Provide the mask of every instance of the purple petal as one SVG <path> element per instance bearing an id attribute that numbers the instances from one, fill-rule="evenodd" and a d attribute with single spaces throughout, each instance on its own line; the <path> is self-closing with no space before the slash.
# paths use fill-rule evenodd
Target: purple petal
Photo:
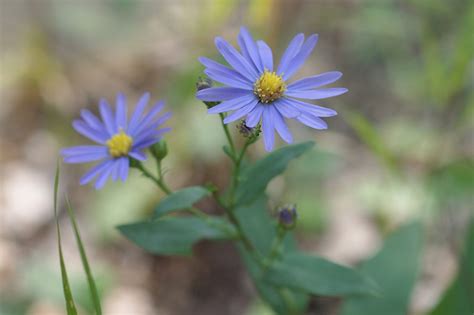
<path id="1" fill-rule="evenodd" d="M 253 93 L 248 90 L 238 88 L 228 87 L 212 87 L 214 88 L 209 88 L 198 91 L 196 95 L 197 98 L 203 101 L 223 101 L 247 95 Z"/>
<path id="2" fill-rule="evenodd" d="M 130 151 L 128 155 L 133 158 L 140 161 L 145 161 L 147 158 L 145 154 L 144 153 L 137 150 Z"/>
<path id="3" fill-rule="evenodd" d="M 270 106 L 265 106 L 263 114 L 262 124 L 262 128 L 264 141 L 265 150 L 268 152 L 272 151 L 274 144 L 274 124 L 273 119 L 274 119 L 271 111 Z"/>
<path id="4" fill-rule="evenodd" d="M 327 123 L 319 117 L 304 113 L 296 118 L 298 121 L 306 125 L 315 129 L 327 129 Z"/>
<path id="5" fill-rule="evenodd" d="M 243 56 L 238 53 L 238 51 L 223 39 L 220 37 L 215 38 L 215 44 L 217 48 L 224 58 L 233 68 L 251 81 L 253 81 L 258 77 L 258 73 L 255 70 L 247 61 Z"/>
<path id="6" fill-rule="evenodd" d="M 258 103 L 258 100 L 255 100 L 250 103 L 242 107 L 235 111 L 224 119 L 223 122 L 226 124 L 232 122 L 241 118 L 246 115 L 253 110 Z"/>
<path id="7" fill-rule="evenodd" d="M 208 109 L 208 113 L 210 114 L 214 114 L 235 110 L 244 106 L 252 102 L 257 99 L 252 93 L 247 95 L 222 102 L 219 104 Z"/>
<path id="8" fill-rule="evenodd" d="M 233 75 L 229 69 L 228 72 L 222 72 L 219 70 L 214 70 L 206 69 L 204 72 L 207 76 L 216 81 L 229 86 L 232 87 L 240 88 L 249 90 L 253 90 L 253 86 L 249 81 L 240 79 L 241 75 L 236 72 L 235 71 L 236 75 Z"/>
<path id="9" fill-rule="evenodd" d="M 111 176 L 113 181 L 117 181 L 119 177 L 119 165 L 120 167 L 119 159 L 115 159 L 112 168 Z"/>
<path id="10" fill-rule="evenodd" d="M 89 152 L 91 153 L 86 153 L 73 155 L 65 157 L 64 158 L 64 162 L 67 163 L 73 164 L 78 163 L 86 163 L 104 159 L 108 157 L 109 156 L 107 152 Z"/>
<path id="11" fill-rule="evenodd" d="M 283 117 L 281 115 L 274 107 L 270 107 L 270 111 L 272 115 L 274 123 L 274 126 L 280 136 L 284 141 L 288 143 L 292 143 L 293 142 L 293 138 L 285 122 Z"/>
<path id="12" fill-rule="evenodd" d="M 100 113 L 106 129 L 110 136 L 112 136 L 117 133 L 117 130 L 114 118 L 110 107 L 105 99 L 101 99 L 100 101 L 99 108 Z"/>
<path id="13" fill-rule="evenodd" d="M 338 80 L 342 75 L 342 73 L 337 71 L 331 71 L 333 72 L 328 72 L 313 76 L 301 79 L 292 83 L 288 86 L 288 90 L 305 90 L 317 88 L 324 85 L 332 83 Z"/>
<path id="14" fill-rule="evenodd" d="M 118 129 L 126 130 L 127 124 L 127 112 L 126 101 L 125 96 L 121 93 L 120 92 L 117 96 L 116 105 L 117 106 L 116 111 L 116 115 L 115 119 L 116 125 Z"/>
<path id="15" fill-rule="evenodd" d="M 87 109 L 83 109 L 82 111 L 81 109 L 81 116 L 86 123 L 88 125 L 92 128 L 100 132 L 102 132 L 106 131 L 105 128 L 105 127 L 99 119 Z"/>
<path id="16" fill-rule="evenodd" d="M 113 164 L 113 160 L 108 159 L 102 162 L 93 167 L 87 172 L 86 172 L 80 180 L 80 184 L 83 185 L 87 184 L 89 182 L 105 169 L 109 167 Z"/>
<path id="17" fill-rule="evenodd" d="M 278 99 L 277 101 L 273 102 L 273 104 L 280 114 L 287 118 L 293 118 L 299 116 L 301 112 L 294 106 L 289 105 L 285 100 L 286 99 Z"/>
<path id="18" fill-rule="evenodd" d="M 87 153 L 91 153 L 98 152 L 107 151 L 107 149 L 105 146 L 93 145 L 85 145 L 81 146 L 77 146 L 65 148 L 61 149 L 60 153 L 64 156 L 75 155 Z"/>
<path id="19" fill-rule="evenodd" d="M 264 69 L 268 70 L 269 71 L 273 71 L 273 57 L 271 48 L 263 41 L 259 40 L 260 41 L 257 41 L 258 50 L 261 58 Z"/>
<path id="20" fill-rule="evenodd" d="M 238 43 L 241 49 L 243 56 L 254 66 L 255 70 L 259 73 L 263 73 L 263 68 L 258 49 L 256 44 L 251 35 L 245 27 L 241 27 L 240 32 L 238 36 Z"/>
<path id="21" fill-rule="evenodd" d="M 141 97 L 138 102 L 130 120 L 128 132 L 130 133 L 130 130 L 134 130 L 137 126 L 143 115 L 144 110 L 149 101 L 150 97 L 150 93 L 146 93 L 141 96 Z"/>
<path id="22" fill-rule="evenodd" d="M 257 105 L 248 115 L 246 119 L 246 126 L 252 128 L 256 126 L 259 122 L 261 118 L 265 106 L 267 106 L 268 105 L 257 104 Z"/>
<path id="23" fill-rule="evenodd" d="M 245 77 L 241 74 L 238 72 L 211 59 L 204 57 L 199 57 L 198 59 L 207 69 L 208 70 L 212 70 L 212 71 L 216 70 L 223 73 L 226 73 L 231 76 L 242 81 L 250 83 L 253 83 L 253 79 L 252 81 Z"/>
<path id="24" fill-rule="evenodd" d="M 297 55 L 304 41 L 304 35 L 300 33 L 295 36 L 290 43 L 284 53 L 280 61 L 277 72 L 280 76 L 281 75 L 286 72 L 286 70 L 290 62 L 293 58 L 296 54 Z"/>
<path id="25" fill-rule="evenodd" d="M 98 178 L 95 184 L 95 189 L 101 189 L 105 184 L 108 178 L 111 174 L 114 168 L 116 161 L 114 160 L 112 160 L 112 164 L 107 168 L 103 170 L 101 174 L 99 174 Z"/>
<path id="26" fill-rule="evenodd" d="M 133 147 L 134 150 L 141 150 L 150 146 L 158 142 L 162 139 L 162 138 L 161 134 L 160 136 L 149 138 L 147 138 L 141 141 L 136 143 Z"/>
<path id="27" fill-rule="evenodd" d="M 314 34 L 308 37 L 308 38 L 302 46 L 299 53 L 291 59 L 285 71 L 282 75 L 283 79 L 286 80 L 294 74 L 304 63 L 316 45 L 318 38 L 318 34 Z"/>
<path id="28" fill-rule="evenodd" d="M 120 157 L 119 160 L 118 173 L 120 178 L 123 182 L 127 179 L 129 171 L 129 159 L 126 157 Z"/>
<path id="29" fill-rule="evenodd" d="M 277 101 L 288 106 L 296 109 L 300 111 L 301 112 L 307 112 L 316 116 L 323 117 L 329 117 L 337 115 L 336 111 L 332 109 L 320 106 L 294 99 L 288 98 L 282 98 Z"/>
<path id="30" fill-rule="evenodd" d="M 155 121 L 150 121 L 139 126 L 136 131 L 133 137 L 135 141 L 139 141 L 139 139 L 143 139 L 144 138 L 146 134 L 152 133 L 159 134 L 170 131 L 172 129 L 170 128 L 164 128 L 157 130 L 158 126 L 159 127 L 167 120 L 171 117 L 171 113 L 169 112 L 160 117 Z"/>
<path id="31" fill-rule="evenodd" d="M 133 137 L 135 137 L 139 132 L 145 128 L 147 128 L 148 124 L 152 123 L 155 118 L 156 115 L 162 110 L 164 106 L 164 102 L 162 101 L 158 101 L 144 117 L 134 126 L 129 128 L 128 133 Z"/>
<path id="32" fill-rule="evenodd" d="M 72 124 L 73 128 L 80 134 L 96 142 L 101 144 L 105 144 L 109 136 L 109 135 L 104 132 L 100 132 L 90 127 L 84 122 L 81 120 L 74 120 Z"/>
<path id="33" fill-rule="evenodd" d="M 301 91 L 287 90 L 285 93 L 286 96 L 288 96 L 305 99 L 322 99 L 337 96 L 346 93 L 348 90 L 345 88 L 323 88 L 325 89 L 309 90 Z"/>
<path id="34" fill-rule="evenodd" d="M 161 136 L 165 133 L 170 131 L 171 129 L 172 128 L 168 128 L 156 129 L 156 127 L 152 128 L 150 128 L 139 133 L 134 139 L 135 140 L 137 144 L 142 142 L 149 138 L 155 138 L 159 136 Z"/>

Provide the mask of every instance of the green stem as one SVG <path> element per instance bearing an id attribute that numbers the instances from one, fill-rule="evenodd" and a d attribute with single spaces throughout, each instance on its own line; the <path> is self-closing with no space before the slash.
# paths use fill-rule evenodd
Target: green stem
<path id="1" fill-rule="evenodd" d="M 224 118 L 225 118 L 224 114 L 220 113 L 221 123 L 223 128 L 232 154 L 233 160 L 235 163 L 236 153 L 235 146 L 234 144 L 229 130 L 227 124 L 224 123 Z"/>
<path id="2" fill-rule="evenodd" d="M 265 261 L 265 266 L 263 272 L 264 273 L 265 273 L 275 260 L 281 253 L 281 251 L 284 239 L 286 235 L 287 230 L 284 228 L 280 226 L 278 226 L 277 230 L 277 234 L 273 242 L 269 255 Z"/>

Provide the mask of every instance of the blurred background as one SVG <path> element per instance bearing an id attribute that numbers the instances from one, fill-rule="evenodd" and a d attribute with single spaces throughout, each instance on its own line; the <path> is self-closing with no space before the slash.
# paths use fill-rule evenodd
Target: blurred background
<path id="1" fill-rule="evenodd" d="M 328 119 L 329 130 L 321 132 L 290 123 L 296 142 L 313 140 L 318 144 L 312 152 L 292 163 L 285 175 L 274 180 L 269 187 L 269 209 L 288 202 L 298 204 L 299 220 L 296 232 L 300 248 L 352 266 L 376 253 L 386 235 L 405 222 L 422 221 L 424 240 L 417 281 L 410 298 L 409 314 L 428 314 L 434 309 L 458 273 L 465 232 L 473 214 L 474 176 L 474 60 L 474 2 L 467 0 L 438 1 L 426 0 L 264 0 L 248 1 L 226 0 L 149 0 L 83 1 L 61 0 L 0 0 L 0 166 L 0 314 L 65 314 L 52 206 L 54 172 L 59 148 L 86 143 L 70 126 L 84 106 L 95 112 L 101 96 L 112 102 L 117 92 L 125 92 L 131 107 L 144 91 L 151 91 L 153 99 L 165 99 L 174 118 L 167 124 L 174 129 L 166 137 L 171 152 L 164 162 L 170 187 L 177 188 L 214 181 L 221 188 L 227 184 L 229 164 L 220 148 L 225 142 L 217 117 L 206 114 L 205 106 L 194 98 L 195 83 L 204 68 L 196 60 L 201 55 L 219 59 L 212 40 L 219 34 L 235 45 L 240 25 L 248 26 L 255 38 L 265 39 L 272 47 L 277 61 L 291 38 L 299 32 L 320 34 L 319 43 L 298 77 L 337 69 L 345 74 L 337 85 L 349 88 L 349 93 L 317 103 L 337 110 L 340 115 Z M 151 256 L 129 242 L 118 233 L 115 226 L 148 216 L 163 195 L 135 172 L 126 183 L 109 183 L 101 192 L 77 182 L 88 166 L 62 165 L 61 188 L 73 201 L 88 254 L 103 298 L 105 314 L 171 315 L 194 314 L 272 314 L 259 299 L 231 243 L 202 242 L 195 247 L 193 258 Z M 64 249 L 74 293 L 84 314 L 91 310 L 86 281 L 67 216 L 60 214 Z M 336 314 L 340 306 L 339 299 L 321 298 L 312 300 L 308 314 Z M 262 142 L 251 148 L 252 159 L 265 155 Z M 209 213 L 219 212 L 213 204 L 203 203 Z"/>

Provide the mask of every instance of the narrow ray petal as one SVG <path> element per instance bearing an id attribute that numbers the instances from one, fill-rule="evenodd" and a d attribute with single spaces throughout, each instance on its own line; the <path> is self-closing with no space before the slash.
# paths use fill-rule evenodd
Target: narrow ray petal
<path id="1" fill-rule="evenodd" d="M 263 72 L 263 68 L 258 49 L 256 44 L 251 35 L 245 27 L 241 27 L 240 32 L 238 36 L 238 43 L 241 49 L 243 56 L 253 65 L 258 74 Z"/>
<path id="2" fill-rule="evenodd" d="M 340 95 L 346 93 L 348 90 L 345 88 L 322 88 L 324 89 L 311 90 L 299 91 L 289 90 L 285 92 L 285 95 L 298 98 L 305 99 L 323 99 Z"/>
<path id="3" fill-rule="evenodd" d="M 273 71 L 273 56 L 271 48 L 264 42 L 264 41 L 261 40 L 257 41 L 258 50 L 261 58 L 264 69 L 271 71 Z"/>
<path id="4" fill-rule="evenodd" d="M 87 172 L 84 174 L 80 180 L 80 185 L 84 185 L 88 183 L 93 179 L 100 173 L 105 169 L 111 166 L 113 162 L 113 161 L 109 159 L 110 160 L 105 160 L 102 162 L 93 167 Z"/>
<path id="5" fill-rule="evenodd" d="M 301 112 L 308 112 L 314 115 L 321 117 L 331 117 L 337 115 L 336 111 L 332 109 L 301 101 L 296 99 L 287 98 L 283 98 L 279 100 L 279 102 L 296 109 L 300 111 Z"/>
<path id="6" fill-rule="evenodd" d="M 285 72 L 282 75 L 285 80 L 291 77 L 304 63 L 315 47 L 318 40 L 318 34 L 314 34 L 310 36 L 301 47 L 299 53 L 292 58 L 287 67 Z"/>
<path id="7" fill-rule="evenodd" d="M 215 40 L 215 44 L 217 48 L 227 62 L 237 71 L 247 78 L 252 81 L 257 78 L 258 74 L 256 71 L 238 51 L 223 39 L 218 36 Z"/>
<path id="8" fill-rule="evenodd" d="M 288 143 L 292 143 L 293 142 L 293 138 L 281 114 L 273 107 L 272 108 L 271 106 L 270 111 L 272 115 L 274 123 L 274 126 L 280 136 L 284 141 Z"/>
<path id="9" fill-rule="evenodd" d="M 214 88 L 209 88 L 198 91 L 196 95 L 197 98 L 203 101 L 224 101 L 243 96 L 247 95 L 250 93 L 254 94 L 248 90 L 238 88 L 228 87 L 212 87 Z"/>
<path id="10" fill-rule="evenodd" d="M 108 132 L 110 136 L 113 136 L 116 132 L 117 134 L 117 130 L 114 118 L 112 111 L 110 107 L 105 99 L 101 99 L 100 101 L 99 108 L 100 113 L 103 121 Z"/>
<path id="11" fill-rule="evenodd" d="M 273 103 L 273 105 L 284 117 L 289 118 L 293 118 L 298 116 L 302 113 L 294 106 L 289 105 L 284 99 L 279 99 Z"/>
<path id="12" fill-rule="evenodd" d="M 86 153 L 90 153 L 107 151 L 107 149 L 105 146 L 95 145 L 84 145 L 82 146 L 77 146 L 64 148 L 60 150 L 61 155 L 65 156 L 82 154 Z"/>
<path id="13" fill-rule="evenodd" d="M 141 161 L 145 161 L 147 159 L 145 154 L 144 153 L 137 150 L 132 150 L 134 151 L 129 152 L 129 156 L 137 160 Z"/>
<path id="14" fill-rule="evenodd" d="M 96 190 L 103 188 L 108 178 L 111 174 L 114 168 L 116 162 L 115 160 L 111 160 L 112 164 L 107 168 L 102 171 L 98 176 L 98 178 L 95 184 L 95 189 L 98 189 Z"/>
<path id="15" fill-rule="evenodd" d="M 241 118 L 246 115 L 254 109 L 258 102 L 259 101 L 255 100 L 245 106 L 235 111 L 224 119 L 223 122 L 226 124 L 232 122 Z"/>
<path id="16" fill-rule="evenodd" d="M 127 179 L 129 171 L 129 160 L 127 157 L 123 157 L 119 159 L 119 166 L 118 171 L 120 179 L 124 182 Z"/>
<path id="17" fill-rule="evenodd" d="M 246 126 L 252 128 L 256 126 L 259 122 L 261 118 L 264 108 L 265 105 L 259 104 L 257 104 L 257 105 L 248 115 L 246 119 Z"/>
<path id="18" fill-rule="evenodd" d="M 319 117 L 304 113 L 296 118 L 298 121 L 312 128 L 321 130 L 323 129 L 327 129 L 327 123 Z"/>
<path id="19" fill-rule="evenodd" d="M 287 72 L 286 71 L 288 66 L 293 57 L 298 54 L 302 45 L 304 41 L 304 35 L 301 33 L 295 36 L 290 43 L 281 58 L 280 63 L 277 69 L 277 73 L 280 75 Z"/>
<path id="20" fill-rule="evenodd" d="M 270 106 L 265 106 L 263 113 L 262 126 L 265 150 L 269 152 L 273 149 L 274 143 L 274 127 L 273 116 L 270 110 Z"/>
<path id="21" fill-rule="evenodd" d="M 81 112 L 81 116 L 83 119 L 89 126 L 97 131 L 102 132 L 106 131 L 105 127 L 101 121 L 93 114 L 88 110 L 86 109 L 82 109 Z"/>
<path id="22" fill-rule="evenodd" d="M 96 142 L 104 145 L 108 138 L 108 134 L 104 133 L 105 132 L 100 132 L 90 127 L 84 122 L 80 120 L 74 120 L 72 125 L 75 130 L 80 134 Z"/>
<path id="23" fill-rule="evenodd" d="M 150 93 L 144 93 L 139 100 L 129 122 L 129 126 L 128 131 L 133 130 L 137 127 L 137 125 L 140 121 L 143 115 L 143 113 L 149 101 L 150 97 Z"/>
<path id="24" fill-rule="evenodd" d="M 117 96 L 116 105 L 116 113 L 115 120 L 117 128 L 120 129 L 126 130 L 127 126 L 127 112 L 126 101 L 125 96 L 121 93 L 120 92 Z"/>
<path id="25" fill-rule="evenodd" d="M 208 113 L 210 114 L 214 114 L 235 110 L 248 104 L 258 99 L 252 94 L 249 94 L 244 96 L 236 98 L 226 101 L 222 102 L 219 104 L 208 109 Z"/>
<path id="26" fill-rule="evenodd" d="M 304 78 L 294 82 L 288 85 L 288 90 L 305 90 L 312 89 L 335 82 L 342 76 L 342 73 L 337 71 L 328 72 L 313 76 Z"/>
<path id="27" fill-rule="evenodd" d="M 252 90 L 253 89 L 253 85 L 248 81 L 244 80 L 240 80 L 238 76 L 232 74 L 227 72 L 222 72 L 219 70 L 214 70 L 206 69 L 204 72 L 207 76 L 216 81 L 229 86 L 232 87 L 240 88 L 248 90 Z"/>

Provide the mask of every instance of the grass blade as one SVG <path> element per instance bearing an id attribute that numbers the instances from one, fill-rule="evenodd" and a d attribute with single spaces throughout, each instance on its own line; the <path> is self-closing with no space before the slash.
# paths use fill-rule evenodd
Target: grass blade
<path id="1" fill-rule="evenodd" d="M 77 244 L 80 254 L 83 267 L 87 277 L 88 284 L 96 315 L 100 315 L 102 314 L 99 295 L 97 289 L 90 267 L 85 250 L 83 245 L 78 227 L 76 221 L 74 213 L 68 198 L 66 197 L 67 209 L 74 231 Z"/>
<path id="2" fill-rule="evenodd" d="M 64 296 L 66 301 L 66 307 L 68 315 L 77 315 L 77 312 L 70 287 L 66 268 L 63 255 L 61 243 L 61 236 L 58 218 L 57 209 L 57 198 L 59 182 L 59 162 L 56 169 L 54 188 L 54 211 L 57 231 L 58 241 L 58 249 L 60 261 L 61 274 L 63 287 Z"/>

